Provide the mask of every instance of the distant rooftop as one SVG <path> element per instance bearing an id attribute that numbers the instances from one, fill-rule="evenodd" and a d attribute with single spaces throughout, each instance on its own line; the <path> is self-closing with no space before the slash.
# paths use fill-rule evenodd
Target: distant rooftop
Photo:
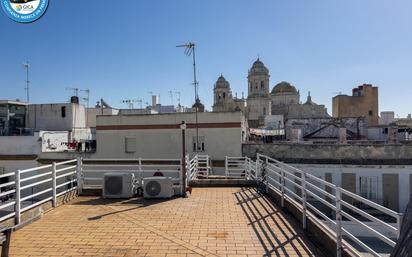
<path id="1" fill-rule="evenodd" d="M 29 103 L 20 101 L 18 100 L 0 100 L 0 104 L 11 104 L 18 105 L 22 105 L 26 106 L 30 104 Z"/>

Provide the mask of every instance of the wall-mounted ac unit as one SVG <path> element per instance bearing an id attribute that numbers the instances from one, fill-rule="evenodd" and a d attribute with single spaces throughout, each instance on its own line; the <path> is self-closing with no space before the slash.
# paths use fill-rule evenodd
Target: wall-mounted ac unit
<path id="1" fill-rule="evenodd" d="M 173 184 L 172 178 L 166 177 L 148 177 L 143 179 L 143 184 L 144 198 L 170 198 L 174 195 Z"/>
<path id="2" fill-rule="evenodd" d="M 133 197 L 135 193 L 134 182 L 134 174 L 128 173 L 113 172 L 104 174 L 103 191 L 103 198 L 128 198 Z"/>

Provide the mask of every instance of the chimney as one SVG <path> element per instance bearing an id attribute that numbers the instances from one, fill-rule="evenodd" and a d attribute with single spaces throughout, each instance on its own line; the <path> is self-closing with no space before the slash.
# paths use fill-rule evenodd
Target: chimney
<path id="1" fill-rule="evenodd" d="M 156 107 L 157 105 L 158 103 L 159 105 L 159 97 L 156 95 L 152 95 L 152 107 Z"/>

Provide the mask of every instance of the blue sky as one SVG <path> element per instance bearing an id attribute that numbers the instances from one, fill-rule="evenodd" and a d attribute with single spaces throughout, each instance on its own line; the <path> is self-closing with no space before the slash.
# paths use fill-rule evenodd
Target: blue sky
<path id="1" fill-rule="evenodd" d="M 233 93 L 247 92 L 247 72 L 258 55 L 270 70 L 272 86 L 283 80 L 289 81 L 300 89 L 303 102 L 309 90 L 315 102 L 325 104 L 331 114 L 331 98 L 338 92 L 350 94 L 353 87 L 363 83 L 371 83 L 380 87 L 380 111 L 393 110 L 402 117 L 411 112 L 412 78 L 412 1 L 408 0 L 349 0 L 341 1 L 319 0 L 308 1 L 300 0 L 196 0 L 134 0 L 112 1 L 50 0 L 49 10 L 43 18 L 31 24 L 17 24 L 0 12 L 0 99 L 25 99 L 24 85 L 25 75 L 22 63 L 28 59 L 31 64 L 31 100 L 36 103 L 65 102 L 71 94 L 67 87 L 90 88 L 92 105 L 102 97 L 113 106 L 122 107 L 121 100 L 125 98 L 149 100 L 149 91 L 160 94 L 162 104 L 171 104 L 169 90 L 182 92 L 181 101 L 186 105 L 193 103 L 192 70 L 191 59 L 174 46 L 189 41 L 194 41 L 197 45 L 199 93 L 201 99 L 210 110 L 213 100 L 213 85 L 221 72 L 230 81 Z"/>

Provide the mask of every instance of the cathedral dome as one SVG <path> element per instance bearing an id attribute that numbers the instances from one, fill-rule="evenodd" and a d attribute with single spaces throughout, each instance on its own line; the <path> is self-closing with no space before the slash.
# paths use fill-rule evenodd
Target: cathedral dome
<path id="1" fill-rule="evenodd" d="M 274 87 L 271 92 L 271 94 L 288 93 L 297 93 L 297 91 L 295 87 L 288 82 L 284 81 L 283 81 L 274 86 Z"/>
<path id="2" fill-rule="evenodd" d="M 224 75 L 221 75 L 216 82 L 215 85 L 216 88 L 229 88 L 230 86 L 229 82 L 222 76 Z"/>
<path id="3" fill-rule="evenodd" d="M 249 74 L 256 74 L 254 73 L 261 74 L 263 73 L 268 75 L 269 71 L 266 66 L 265 66 L 263 62 L 261 62 L 259 58 L 253 63 L 251 70 L 250 68 Z"/>

